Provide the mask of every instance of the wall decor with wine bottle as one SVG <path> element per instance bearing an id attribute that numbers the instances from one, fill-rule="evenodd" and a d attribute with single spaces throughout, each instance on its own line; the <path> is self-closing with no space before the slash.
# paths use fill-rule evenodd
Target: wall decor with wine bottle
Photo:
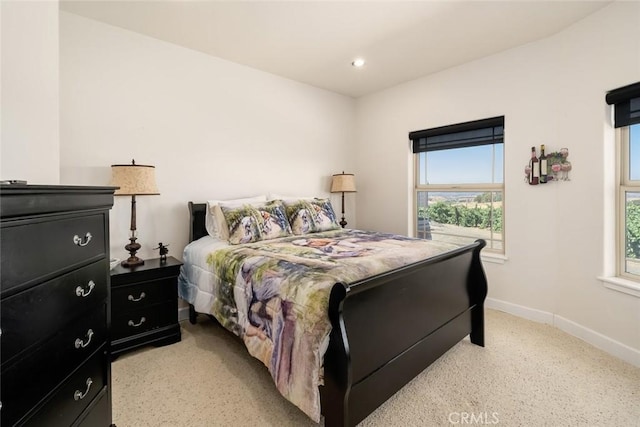
<path id="1" fill-rule="evenodd" d="M 569 173 L 572 169 L 571 162 L 568 161 L 569 150 L 566 148 L 561 148 L 560 151 L 545 153 L 545 145 L 540 145 L 540 155 L 538 156 L 535 146 L 531 147 L 531 151 L 529 163 L 525 167 L 525 182 L 531 185 L 545 184 L 552 182 L 570 181 Z"/>

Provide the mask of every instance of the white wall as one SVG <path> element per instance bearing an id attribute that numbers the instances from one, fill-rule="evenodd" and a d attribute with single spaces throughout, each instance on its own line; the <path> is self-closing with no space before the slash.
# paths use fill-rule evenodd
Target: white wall
<path id="1" fill-rule="evenodd" d="M 15 179 L 26 180 L 31 184 L 59 184 L 59 136 L 58 41 L 58 1 L 4 1 L 0 3 L 1 25 L 1 61 L 0 180 Z"/>
<path id="2" fill-rule="evenodd" d="M 503 265 L 485 263 L 489 281 L 489 297 L 542 311 L 576 323 L 633 349 L 640 350 L 640 299 L 605 288 L 597 277 L 611 272 L 609 248 L 614 237 L 611 222 L 614 196 L 613 132 L 605 99 L 606 91 L 640 80 L 640 2 L 617 2 L 552 37 L 395 87 L 357 100 L 357 153 L 356 171 L 360 186 L 357 198 L 359 227 L 403 233 L 411 229 L 410 210 L 413 167 L 408 140 L 410 131 L 501 115 L 505 115 L 505 229 L 508 260 Z M 532 146 L 546 144 L 548 151 L 568 147 L 573 168 L 570 182 L 554 183 L 536 187 L 525 184 L 523 171 Z"/>
<path id="3" fill-rule="evenodd" d="M 141 258 L 157 257 L 153 249 L 159 241 L 169 245 L 170 254 L 180 258 L 188 237 L 188 202 L 241 197 L 264 193 L 329 196 L 331 174 L 352 170 L 355 103 L 353 99 L 322 90 L 68 13 L 60 11 L 60 40 L 61 182 L 104 186 L 110 182 L 110 164 L 129 163 L 133 157 L 137 163 L 155 165 L 160 196 L 137 197 L 137 221 Z M 111 220 L 111 238 L 112 256 L 124 259 L 130 219 L 130 197 L 116 197 Z M 355 197 L 348 197 L 346 209 L 348 223 L 355 226 Z M 335 210 L 340 211 L 340 196 L 332 195 Z"/>

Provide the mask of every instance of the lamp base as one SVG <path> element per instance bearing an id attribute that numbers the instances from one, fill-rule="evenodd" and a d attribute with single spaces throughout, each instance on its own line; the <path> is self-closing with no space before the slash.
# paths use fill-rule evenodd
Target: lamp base
<path id="1" fill-rule="evenodd" d="M 129 252 L 130 256 L 129 258 L 121 262 L 122 267 L 133 267 L 145 264 L 144 263 L 144 260 L 136 256 L 137 251 L 141 248 L 140 244 L 136 242 L 137 238 L 133 235 L 130 238 L 130 243 L 125 246 L 125 249 Z"/>
<path id="2" fill-rule="evenodd" d="M 345 220 L 344 211 L 344 190 L 342 193 L 342 209 L 341 214 L 342 212 L 342 218 L 340 222 L 338 223 L 343 227 L 341 228 L 345 228 L 347 224 L 347 221 Z"/>
<path id="3" fill-rule="evenodd" d="M 144 260 L 140 258 L 133 256 L 134 257 L 129 257 L 128 259 L 121 262 L 121 265 L 128 268 L 137 266 L 144 265 Z"/>

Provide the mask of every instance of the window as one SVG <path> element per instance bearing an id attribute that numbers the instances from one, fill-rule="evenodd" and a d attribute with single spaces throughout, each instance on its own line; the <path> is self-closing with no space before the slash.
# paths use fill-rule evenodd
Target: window
<path id="1" fill-rule="evenodd" d="M 619 192 L 619 213 L 618 218 L 619 242 L 622 242 L 619 246 L 619 275 L 640 281 L 640 123 L 618 129 L 618 140 L 620 144 L 620 170 L 621 174 Z"/>
<path id="2" fill-rule="evenodd" d="M 618 144 L 618 167 L 619 171 L 618 214 L 618 245 L 618 276 L 640 281 L 640 82 L 608 92 L 606 99 L 607 103 L 614 105 L 614 124 L 617 129 L 616 139 Z"/>
<path id="3" fill-rule="evenodd" d="M 412 132 L 409 134 L 415 159 L 415 232 L 417 237 L 461 244 L 468 244 L 480 238 L 487 240 L 487 250 L 504 254 L 503 225 L 504 182 L 503 176 L 504 152 L 504 116 Z"/>

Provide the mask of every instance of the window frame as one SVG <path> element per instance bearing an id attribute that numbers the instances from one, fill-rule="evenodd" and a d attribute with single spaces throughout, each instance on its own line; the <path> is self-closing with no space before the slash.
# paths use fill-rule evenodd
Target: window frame
<path id="1" fill-rule="evenodd" d="M 626 209 L 626 192 L 640 192 L 640 180 L 631 180 L 629 162 L 630 156 L 631 126 L 637 126 L 640 130 L 640 124 L 631 124 L 631 125 L 620 127 L 616 129 L 616 137 L 617 167 L 618 169 L 616 185 L 618 189 L 617 193 L 616 210 L 617 208 L 616 223 L 617 236 L 616 243 L 616 276 L 639 283 L 640 283 L 640 275 L 633 274 L 627 272 L 626 239 L 626 224 L 627 220 Z"/>
<path id="2" fill-rule="evenodd" d="M 414 157 L 414 177 L 413 200 L 413 230 L 414 236 L 418 236 L 418 197 L 419 192 L 500 192 L 502 196 L 502 236 L 501 241 L 502 245 L 502 249 L 495 249 L 489 244 L 482 250 L 495 255 L 506 255 L 505 209 L 505 162 L 504 160 L 506 156 L 505 151 L 506 149 L 504 141 L 504 130 L 503 130 L 502 183 L 471 183 L 441 184 L 420 184 L 420 166 L 421 162 L 420 158 L 423 152 L 412 153 Z M 495 152 L 491 159 L 494 163 L 496 158 Z M 491 239 L 495 241 L 492 228 L 491 233 Z M 492 175 L 495 171 L 495 163 L 492 166 Z M 495 143 L 485 145 L 492 145 L 495 151 Z"/>

